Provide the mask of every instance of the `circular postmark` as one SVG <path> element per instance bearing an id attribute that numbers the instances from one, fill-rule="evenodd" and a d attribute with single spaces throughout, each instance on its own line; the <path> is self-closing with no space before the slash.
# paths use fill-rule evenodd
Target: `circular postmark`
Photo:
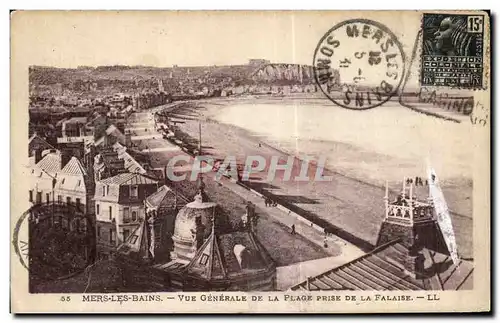
<path id="1" fill-rule="evenodd" d="M 315 81 L 325 95 L 334 103 L 345 108 L 359 110 L 374 108 L 386 102 L 397 93 L 398 89 L 402 82 L 405 68 L 405 58 L 402 46 L 393 33 L 384 25 L 374 21 L 365 19 L 352 19 L 340 23 L 331 28 L 321 39 L 314 53 L 313 68 Z"/>
<path id="2" fill-rule="evenodd" d="M 23 213 L 17 222 L 13 234 L 13 245 L 15 253 L 22 265 L 29 270 L 30 280 L 46 281 L 67 279 L 82 272 L 90 265 L 94 263 L 96 254 L 96 239 L 93 220 L 76 206 L 71 204 L 54 202 L 45 204 L 36 204 L 27 211 Z"/>

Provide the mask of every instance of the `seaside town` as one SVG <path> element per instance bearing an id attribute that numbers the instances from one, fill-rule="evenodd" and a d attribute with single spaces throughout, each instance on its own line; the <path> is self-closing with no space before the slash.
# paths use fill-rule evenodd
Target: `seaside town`
<path id="1" fill-rule="evenodd" d="M 378 187 L 325 170 L 325 176 L 332 175 L 334 183 L 301 184 L 298 195 L 296 183 L 281 180 L 282 172 L 271 183 L 259 179 L 269 170 L 268 166 L 253 176 L 244 178 L 240 157 L 259 154 L 268 159 L 286 160 L 289 156 L 258 140 L 239 138 L 237 131 L 223 133 L 217 124 L 202 117 L 203 104 L 228 100 L 282 100 L 290 98 L 322 98 L 321 91 L 315 83 L 312 67 L 292 64 L 274 64 L 264 59 L 250 59 L 247 65 L 227 66 L 154 68 L 121 66 L 81 67 L 72 70 L 33 66 L 30 71 L 29 142 L 26 175 L 30 177 L 30 189 L 26 194 L 30 204 L 30 232 L 44 227 L 43 248 L 30 241 L 30 293 L 83 293 L 203 291 L 249 291 L 388 290 L 459 290 L 472 288 L 473 268 L 470 242 L 463 239 L 469 226 L 455 221 L 460 258 L 450 248 L 435 215 L 434 201 L 428 196 L 434 180 L 422 174 L 410 174 L 396 186 Z M 231 154 L 238 155 L 237 175 L 215 162 L 207 173 L 195 173 L 196 156 L 210 155 L 219 162 Z M 292 157 L 294 177 L 300 172 L 300 161 Z M 180 155 L 193 162 L 168 163 Z M 182 181 L 172 180 L 171 174 L 188 176 Z M 43 262 L 51 254 L 57 255 L 49 265 Z M 338 78 L 338 72 L 332 71 L 332 77 Z"/>

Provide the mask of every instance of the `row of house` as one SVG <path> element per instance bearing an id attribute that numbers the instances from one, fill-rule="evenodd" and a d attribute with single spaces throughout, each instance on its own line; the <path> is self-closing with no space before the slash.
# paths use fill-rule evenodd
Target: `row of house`
<path id="1" fill-rule="evenodd" d="M 209 201 L 204 191 L 204 185 L 200 185 L 197 197 L 192 201 L 171 188 L 140 159 L 136 158 L 132 140 L 111 124 L 96 141 L 84 131 L 85 127 L 65 132 L 65 136 L 72 140 L 58 140 L 57 149 L 48 144 L 42 137 L 35 134 L 30 139 L 29 145 L 30 153 L 28 169 L 30 179 L 29 201 L 32 205 L 47 204 L 64 204 L 73 206 L 91 220 L 92 225 L 84 229 L 95 228 L 96 246 L 96 259 L 117 259 L 123 271 L 124 284 L 128 290 L 144 291 L 144 284 L 154 283 L 156 291 L 175 290 L 272 290 L 276 288 L 276 268 L 272 259 L 251 230 L 231 229 L 217 204 Z M 138 279 L 146 272 L 159 280 Z M 83 120 L 78 120 L 80 124 L 85 126 Z"/>

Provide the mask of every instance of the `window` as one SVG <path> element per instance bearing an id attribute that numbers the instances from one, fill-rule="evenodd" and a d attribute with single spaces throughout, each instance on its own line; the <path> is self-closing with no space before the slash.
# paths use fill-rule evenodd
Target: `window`
<path id="1" fill-rule="evenodd" d="M 100 238 L 101 236 L 101 227 L 98 226 L 97 229 L 97 237 Z"/>
<path id="2" fill-rule="evenodd" d="M 33 202 L 33 190 L 30 190 L 29 193 L 29 201 L 32 202 Z"/>
<path id="3" fill-rule="evenodd" d="M 109 220 L 112 220 L 112 206 L 109 206 Z"/>
<path id="4" fill-rule="evenodd" d="M 109 185 L 106 185 L 106 195 L 109 195 Z"/>
<path id="5" fill-rule="evenodd" d="M 129 223 L 130 221 L 130 211 L 128 207 L 124 207 L 123 212 L 123 222 L 125 223 Z"/>
<path id="6" fill-rule="evenodd" d="M 128 229 L 124 229 L 123 232 L 123 241 L 126 241 L 129 236 L 130 232 Z"/>
<path id="7" fill-rule="evenodd" d="M 63 219 L 62 217 L 62 228 L 66 230 L 69 229 L 69 223 L 68 219 L 64 217 Z"/>
<path id="8" fill-rule="evenodd" d="M 96 204 L 96 214 L 99 215 L 100 211 L 100 205 L 98 204 Z"/>
<path id="9" fill-rule="evenodd" d="M 36 199 L 36 203 L 39 204 L 42 202 L 42 192 L 37 192 Z"/>
<path id="10" fill-rule="evenodd" d="M 199 263 L 204 266 L 205 265 L 207 264 L 209 256 L 206 254 L 202 254 L 201 258 Z"/>
<path id="11" fill-rule="evenodd" d="M 137 198 L 138 196 L 138 189 L 137 185 L 133 185 L 131 186 L 130 187 L 130 195 L 133 199 L 134 197 Z"/>
<path id="12" fill-rule="evenodd" d="M 77 186 L 80 186 L 81 184 L 81 180 L 78 180 L 78 182 Z"/>
<path id="13" fill-rule="evenodd" d="M 113 229 L 109 229 L 109 233 L 110 241 L 111 244 L 115 244 L 115 231 L 114 233 Z"/>
<path id="14" fill-rule="evenodd" d="M 46 203 L 49 204 L 50 202 L 50 194 L 48 193 L 46 193 Z"/>
<path id="15" fill-rule="evenodd" d="M 102 195 L 103 197 L 107 195 L 106 194 L 105 186 L 102 186 Z"/>
<path id="16" fill-rule="evenodd" d="M 65 182 L 65 178 L 63 178 L 61 182 L 61 184 L 64 184 Z"/>
<path id="17" fill-rule="evenodd" d="M 76 204 L 77 210 L 81 211 L 81 200 L 80 198 L 76 198 Z"/>
<path id="18" fill-rule="evenodd" d="M 132 220 L 133 222 L 137 221 L 137 212 L 136 211 L 132 211 Z"/>
<path id="19" fill-rule="evenodd" d="M 72 197 L 67 197 L 66 200 L 67 204 L 71 204 L 72 203 L 71 198 Z"/>
<path id="20" fill-rule="evenodd" d="M 58 195 L 58 202 L 61 203 L 62 203 L 62 195 Z"/>

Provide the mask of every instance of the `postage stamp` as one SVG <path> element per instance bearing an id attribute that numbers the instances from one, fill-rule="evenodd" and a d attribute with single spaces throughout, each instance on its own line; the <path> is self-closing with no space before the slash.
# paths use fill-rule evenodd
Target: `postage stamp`
<path id="1" fill-rule="evenodd" d="M 483 58 L 484 45 L 483 41 L 484 31 L 484 15 L 476 14 L 472 15 L 454 14 L 436 14 L 424 13 L 422 22 L 423 38 L 421 64 L 421 86 L 444 86 L 466 88 L 480 88 L 484 85 L 483 80 L 484 63 Z"/>
<path id="2" fill-rule="evenodd" d="M 398 90 L 403 78 L 405 63 L 405 55 L 400 42 L 389 28 L 378 22 L 365 19 L 352 19 L 340 23 L 331 28 L 320 40 L 314 54 L 314 74 L 316 82 L 326 96 L 334 103 L 344 108 L 362 110 L 373 108 L 381 105 L 391 99 Z"/>

